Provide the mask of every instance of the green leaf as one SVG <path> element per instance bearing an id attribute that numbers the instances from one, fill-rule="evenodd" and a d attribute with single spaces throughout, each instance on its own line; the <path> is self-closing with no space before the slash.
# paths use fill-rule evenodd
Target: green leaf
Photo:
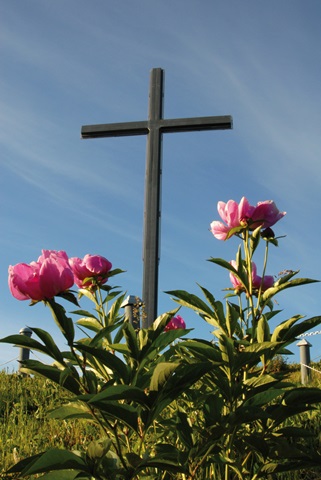
<path id="1" fill-rule="evenodd" d="M 59 471 L 59 480 L 91 480 L 92 478 L 90 474 L 85 474 L 81 475 L 79 472 L 75 471 L 68 470 L 62 471 L 63 470 Z M 57 480 L 57 473 L 55 472 L 49 472 L 41 476 L 41 479 L 50 480 Z"/>
<path id="2" fill-rule="evenodd" d="M 49 419 L 52 418 L 62 420 L 68 419 L 83 418 L 91 420 L 93 419 L 90 409 L 82 403 L 75 401 L 76 402 L 71 402 L 65 405 L 50 411 L 47 415 Z"/>
<path id="3" fill-rule="evenodd" d="M 171 319 L 176 315 L 180 308 L 181 307 L 179 307 L 175 309 L 160 315 L 154 321 L 149 329 L 142 329 L 148 334 L 150 330 L 155 331 L 157 337 L 159 335 L 158 334 L 162 333 L 164 329 Z"/>
<path id="4" fill-rule="evenodd" d="M 136 333 L 133 327 L 130 323 L 126 322 L 124 325 L 123 330 L 124 335 L 130 356 L 136 360 L 138 360 L 139 356 L 139 351 Z"/>
<path id="5" fill-rule="evenodd" d="M 137 432 L 138 426 L 138 417 L 137 408 L 131 405 L 118 403 L 117 401 L 113 401 L 102 399 L 90 399 L 89 403 L 99 409 L 103 412 L 105 417 L 112 421 L 118 420 L 122 424 L 126 425 L 132 429 Z"/>
<path id="6" fill-rule="evenodd" d="M 125 456 L 129 464 L 132 468 L 137 469 L 140 465 L 142 463 L 142 459 L 138 454 L 131 452 L 127 453 L 126 452 Z"/>
<path id="7" fill-rule="evenodd" d="M 121 469 L 122 464 L 119 458 L 116 453 L 110 450 L 109 450 L 101 460 L 100 465 L 101 471 L 103 472 L 104 476 L 105 477 L 98 477 L 102 479 L 100 480 L 111 479 L 118 479 L 118 475 L 117 474 Z M 89 480 L 94 480 L 91 476 Z M 119 479 L 120 480 L 120 476 Z"/>
<path id="8" fill-rule="evenodd" d="M 292 343 L 292 341 L 296 340 L 296 337 L 317 326 L 321 323 L 321 316 L 316 316 L 308 319 L 306 319 L 301 322 L 297 324 L 292 326 L 289 330 L 284 333 L 283 337 L 283 341 L 289 342 Z"/>
<path id="9" fill-rule="evenodd" d="M 283 395 L 284 393 L 284 389 L 271 388 L 267 390 L 253 395 L 243 403 L 244 408 L 245 407 L 249 406 L 250 407 L 259 406 L 267 404 L 273 400 Z"/>
<path id="10" fill-rule="evenodd" d="M 76 324 L 86 328 L 96 333 L 100 331 L 102 327 L 101 323 L 95 318 L 89 317 L 84 317 L 86 318 L 82 318 L 76 321 Z"/>
<path id="11" fill-rule="evenodd" d="M 108 274 L 108 278 L 109 278 L 122 273 L 124 273 L 127 271 L 117 268 L 119 269 L 114 269 L 109 271 Z"/>
<path id="12" fill-rule="evenodd" d="M 250 366 L 255 367 L 262 357 L 263 355 L 267 355 L 270 357 L 275 354 L 276 350 L 279 349 L 281 344 L 278 342 L 263 342 L 259 343 L 254 343 L 243 347 L 243 348 L 235 357 L 231 364 L 231 368 L 233 367 L 234 372 L 240 371 L 241 368 L 247 365 L 252 365 Z"/>
<path id="13" fill-rule="evenodd" d="M 270 341 L 270 332 L 269 325 L 267 319 L 265 315 L 262 315 L 259 320 L 257 326 L 257 338 L 258 342 L 261 342 Z"/>
<path id="14" fill-rule="evenodd" d="M 43 345 L 39 342 L 37 340 L 33 339 L 26 335 L 14 334 L 0 339 L 1 344 L 2 343 L 6 343 L 13 344 L 16 346 L 28 348 L 28 349 L 38 351 L 45 354 L 49 356 L 51 356 L 50 352 L 47 347 Z"/>
<path id="15" fill-rule="evenodd" d="M 244 267 L 244 263 L 241 259 L 240 249 L 239 252 L 239 260 L 237 261 L 238 267 L 236 270 L 231 264 L 231 263 L 226 261 L 226 260 L 219 258 L 210 258 L 209 261 L 218 265 L 224 268 L 230 272 L 231 273 L 241 282 L 244 287 L 245 290 L 248 290 L 248 279 L 246 271 Z"/>
<path id="16" fill-rule="evenodd" d="M 109 451 L 111 444 L 111 440 L 106 438 L 102 439 L 101 439 L 90 442 L 87 449 L 86 453 L 88 457 L 92 460 L 101 459 Z"/>
<path id="17" fill-rule="evenodd" d="M 156 468 L 162 471 L 170 472 L 175 474 L 180 473 L 187 473 L 187 467 L 181 465 L 175 460 L 167 460 L 165 457 L 156 456 L 151 458 L 144 460 L 137 469 L 136 472 L 144 470 L 147 468 Z"/>
<path id="18" fill-rule="evenodd" d="M 154 358 L 162 351 L 178 339 L 188 334 L 192 329 L 179 329 L 169 330 L 165 332 L 152 332 L 150 329 L 146 330 L 145 329 L 138 332 L 138 337 L 140 341 L 141 347 L 140 360 L 140 368 L 144 366 L 149 359 Z"/>
<path id="19" fill-rule="evenodd" d="M 95 372 L 87 368 L 84 373 L 83 379 L 85 383 L 86 387 L 86 389 L 89 393 L 96 394 L 98 389 L 98 380 L 97 376 Z"/>
<path id="20" fill-rule="evenodd" d="M 163 409 L 176 399 L 184 392 L 185 392 L 206 373 L 212 369 L 212 365 L 211 362 L 198 362 L 200 363 L 186 365 L 180 364 L 171 372 L 171 364 L 168 364 L 168 370 L 163 371 L 159 371 L 160 378 L 159 379 L 155 376 L 155 388 L 159 388 L 159 390 L 151 391 L 153 400 L 153 405 L 151 405 L 149 415 L 145 423 L 146 428 L 156 419 Z"/>
<path id="21" fill-rule="evenodd" d="M 60 304 L 56 303 L 54 299 L 50 299 L 45 302 L 49 305 L 51 310 L 53 318 L 61 331 L 67 340 L 68 345 L 72 345 L 74 338 L 75 333 L 74 330 L 74 326 L 72 320 L 67 316 L 64 308 Z"/>
<path id="22" fill-rule="evenodd" d="M 283 290 L 294 287 L 309 284 L 318 282 L 318 280 L 315 280 L 307 278 L 299 278 L 283 283 L 279 282 L 279 284 L 267 289 L 263 294 L 262 297 L 263 302 L 266 302 L 278 293 Z"/>
<path id="23" fill-rule="evenodd" d="M 297 271 L 287 271 L 287 273 L 281 276 L 274 284 L 274 286 L 278 286 L 282 284 L 286 283 L 292 278 L 299 273 L 299 270 L 295 270 Z"/>
<path id="24" fill-rule="evenodd" d="M 61 352 L 48 332 L 38 328 L 31 328 L 31 329 L 43 342 L 46 346 L 51 357 L 55 359 L 57 361 L 63 364 L 64 364 L 64 360 L 63 356 Z"/>
<path id="25" fill-rule="evenodd" d="M 305 387 L 301 387 L 296 389 L 293 389 L 285 394 L 284 401 L 285 405 L 309 404 L 320 403 L 321 401 L 321 389 L 317 388 L 309 387 L 311 388 Z"/>
<path id="26" fill-rule="evenodd" d="M 268 350 L 273 350 L 280 346 L 280 342 L 276 342 L 268 341 L 267 342 L 255 343 L 245 346 L 243 351 L 246 353 L 257 353 L 261 355 L 265 353 Z"/>
<path id="27" fill-rule="evenodd" d="M 108 302 L 112 300 L 117 296 L 123 292 L 120 290 L 112 290 L 115 288 L 120 288 L 118 287 L 110 287 L 109 285 L 106 291 L 108 291 L 108 296 L 107 294 L 106 301 Z M 102 285 L 101 284 L 100 289 L 104 290 L 107 286 L 106 285 Z M 126 296 L 126 293 L 123 293 L 122 296 L 122 298 Z"/>
<path id="28" fill-rule="evenodd" d="M 221 354 L 217 347 L 211 342 L 204 340 L 187 340 L 180 342 L 177 346 L 177 350 L 186 350 L 189 355 L 190 353 L 197 358 L 202 361 L 208 360 L 209 361 L 214 362 L 218 365 L 222 363 L 222 359 Z"/>
<path id="29" fill-rule="evenodd" d="M 94 319 L 98 320 L 97 317 L 90 312 L 86 310 L 80 309 L 70 312 L 73 314 L 74 314 L 85 317 L 92 318 L 96 318 Z"/>
<path id="30" fill-rule="evenodd" d="M 114 343 L 109 346 L 112 350 L 113 350 L 124 355 L 130 355 L 130 351 L 127 344 L 118 343 Z"/>
<path id="31" fill-rule="evenodd" d="M 120 380 L 126 383 L 128 382 L 130 373 L 127 366 L 120 358 L 113 354 L 102 348 L 97 348 L 82 344 L 78 342 L 76 344 L 79 351 L 88 353 L 89 354 L 102 364 L 108 368 L 112 370 L 112 372 L 118 376 Z"/>
<path id="32" fill-rule="evenodd" d="M 60 385 L 61 374 L 61 370 L 56 367 L 44 364 L 38 361 L 34 360 L 26 360 L 21 363 L 21 369 L 22 373 L 33 374 L 38 374 Z M 77 395 L 81 394 L 80 393 L 78 381 L 72 376 L 68 376 L 64 382 L 63 387 L 69 391 Z"/>
<path id="33" fill-rule="evenodd" d="M 239 315 L 238 311 L 234 308 L 232 304 L 228 302 L 226 302 L 226 323 L 227 333 L 230 338 L 233 336 L 238 326 Z"/>
<path id="34" fill-rule="evenodd" d="M 224 409 L 224 402 L 223 397 L 216 394 L 211 394 L 207 396 L 206 400 L 203 404 L 203 408 L 204 418 L 206 423 L 206 427 L 212 426 L 216 424 L 220 424 L 222 419 L 222 413 Z"/>
<path id="35" fill-rule="evenodd" d="M 185 412 L 179 411 L 178 409 L 177 414 L 176 425 L 177 429 L 176 429 L 178 437 L 182 443 L 187 449 L 191 449 L 193 446 L 193 429 L 190 424 L 189 421 L 189 415 Z"/>
<path id="36" fill-rule="evenodd" d="M 295 438 L 297 438 L 314 437 L 315 433 L 306 428 L 293 426 L 289 426 L 287 427 L 283 427 L 279 429 L 276 431 L 277 435 L 280 434 L 288 438 L 290 437 Z"/>
<path id="37" fill-rule="evenodd" d="M 96 334 L 91 340 L 90 345 L 94 347 L 96 346 L 100 346 L 102 340 L 104 345 L 107 341 L 107 343 L 110 347 L 111 339 L 111 333 L 116 329 L 122 324 L 122 321 L 117 322 L 119 323 L 115 323 L 110 325 L 106 327 L 100 327 L 100 330 Z"/>
<path id="38" fill-rule="evenodd" d="M 252 388 L 250 389 L 255 389 L 254 392 L 259 391 L 262 387 L 265 391 L 268 388 L 272 387 L 281 383 L 280 387 L 285 385 L 273 376 L 268 374 L 263 374 L 265 375 L 255 375 L 243 381 L 244 385 L 250 386 Z M 287 384 L 288 387 L 292 386 L 292 384 Z"/>
<path id="39" fill-rule="evenodd" d="M 92 301 L 97 307 L 97 302 L 95 297 L 92 292 L 91 292 L 87 289 L 81 288 L 80 290 L 79 288 L 79 293 L 80 297 L 83 296 L 87 297 L 90 301 Z"/>
<path id="40" fill-rule="evenodd" d="M 224 268 L 235 275 L 238 275 L 238 273 L 236 269 L 231 265 L 231 263 L 221 258 L 217 258 L 211 257 L 211 258 L 207 260 L 212 263 L 216 264 Z"/>
<path id="41" fill-rule="evenodd" d="M 229 369 L 233 370 L 234 368 L 234 361 L 236 356 L 236 352 L 234 346 L 234 340 L 230 338 L 225 334 L 221 332 L 218 333 L 220 333 L 219 338 L 219 347 L 222 355 L 222 359 L 224 363 L 226 363 Z"/>
<path id="42" fill-rule="evenodd" d="M 119 320 L 119 316 L 123 319 L 124 319 L 124 314 L 119 315 L 120 310 L 121 306 L 123 303 L 125 296 L 125 294 L 123 294 L 113 303 L 107 315 L 106 321 L 106 325 L 111 325 L 115 324 L 115 322 Z"/>
<path id="43" fill-rule="evenodd" d="M 234 235 L 236 235 L 240 233 L 245 230 L 246 227 L 242 226 L 238 226 L 238 227 L 231 228 L 227 234 L 225 241 L 232 237 Z"/>
<path id="44" fill-rule="evenodd" d="M 252 258 L 254 253 L 257 248 L 260 241 L 261 235 L 261 230 L 262 226 L 261 225 L 255 229 L 250 236 L 250 240 L 251 258 Z"/>
<path id="45" fill-rule="evenodd" d="M 167 380 L 172 374 L 178 366 L 179 365 L 178 363 L 166 362 L 162 362 L 157 365 L 153 373 L 150 384 L 150 390 L 153 391 L 159 391 L 163 386 Z"/>
<path id="46" fill-rule="evenodd" d="M 181 305 L 191 309 L 197 312 L 206 316 L 212 317 L 213 313 L 207 304 L 197 296 L 182 290 L 176 290 L 172 291 L 168 291 L 164 293 L 175 296 L 174 301 Z"/>
<path id="47" fill-rule="evenodd" d="M 97 402 L 105 401 L 124 400 L 128 402 L 133 402 L 145 405 L 148 403 L 147 397 L 143 390 L 137 387 L 132 386 L 128 385 L 113 385 L 107 387 L 90 399 L 89 402 L 91 404 L 97 404 Z"/>
<path id="48" fill-rule="evenodd" d="M 278 325 L 273 332 L 271 337 L 271 341 L 283 341 L 284 337 L 288 331 L 289 331 L 293 324 L 303 318 L 303 316 L 301 315 L 296 315 Z"/>
<path id="49" fill-rule="evenodd" d="M 74 305 L 79 306 L 79 305 L 78 301 L 76 297 L 72 291 L 64 291 L 66 292 L 62 292 L 56 296 L 62 298 L 74 304 Z"/>
<path id="50" fill-rule="evenodd" d="M 213 311 L 217 320 L 217 325 L 224 325 L 225 323 L 225 315 L 223 306 L 222 302 L 218 301 L 216 301 L 214 297 L 208 290 L 203 287 L 199 285 L 201 289 L 207 300 L 213 309 Z"/>
<path id="51" fill-rule="evenodd" d="M 243 439 L 242 439 L 245 443 L 249 445 L 251 450 L 259 453 L 263 458 L 258 461 L 264 463 L 264 459 L 266 459 L 268 455 L 269 451 L 269 445 L 265 438 L 259 433 L 254 432 L 250 434 L 244 435 Z"/>
<path id="52" fill-rule="evenodd" d="M 38 456 L 30 457 L 30 461 L 26 465 L 26 460 L 17 464 L 8 471 L 8 473 L 15 473 L 20 472 L 22 476 L 31 475 L 47 472 L 71 469 L 80 472 L 86 472 L 90 473 L 85 461 L 79 456 L 69 451 L 55 448 L 52 448 Z"/>
<path id="53" fill-rule="evenodd" d="M 315 327 L 321 323 L 321 316 L 312 317 L 304 320 L 299 323 L 295 323 L 304 318 L 300 315 L 297 315 L 283 322 L 276 327 L 271 337 L 271 341 L 280 341 L 285 342 L 289 344 L 295 341 L 297 337 L 309 330 Z"/>

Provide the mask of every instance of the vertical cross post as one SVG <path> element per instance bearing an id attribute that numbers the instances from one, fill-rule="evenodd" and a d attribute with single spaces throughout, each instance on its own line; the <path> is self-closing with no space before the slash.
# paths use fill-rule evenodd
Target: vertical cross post
<path id="1" fill-rule="evenodd" d="M 86 139 L 90 138 L 128 136 L 135 135 L 147 135 L 145 186 L 144 231 L 143 259 L 144 263 L 143 274 L 143 291 L 142 300 L 145 305 L 145 315 L 143 321 L 143 328 L 150 326 L 157 317 L 158 291 L 159 249 L 160 239 L 160 211 L 162 160 L 162 137 L 164 133 L 232 129 L 232 117 L 228 115 L 224 116 L 218 116 L 187 118 L 163 119 L 164 71 L 160 68 L 151 69 L 150 81 L 149 102 L 148 121 L 127 122 L 110 124 L 88 125 L 82 126 L 81 137 Z"/>
<path id="2" fill-rule="evenodd" d="M 158 276 L 160 256 L 160 226 L 161 208 L 160 203 L 161 199 L 162 147 L 162 136 L 160 130 L 160 121 L 163 117 L 163 111 L 164 79 L 163 70 L 159 69 L 153 69 L 150 76 L 149 105 L 149 113 L 148 117 L 150 128 L 147 138 L 146 159 L 145 194 L 144 215 L 144 226 L 143 259 L 144 264 L 143 275 L 143 299 L 146 311 L 146 317 L 143 318 L 143 326 L 145 327 L 151 324 L 151 319 L 155 320 L 157 316 L 158 284 Z"/>

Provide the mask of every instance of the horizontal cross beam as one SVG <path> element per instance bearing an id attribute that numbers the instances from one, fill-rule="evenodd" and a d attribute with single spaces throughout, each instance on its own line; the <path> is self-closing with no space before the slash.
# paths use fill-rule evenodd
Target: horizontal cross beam
<path id="1" fill-rule="evenodd" d="M 147 121 L 126 122 L 107 124 L 87 125 L 82 127 L 81 132 L 82 139 L 111 137 L 143 135 L 148 134 L 150 130 L 156 128 L 160 130 L 160 133 L 172 133 L 198 131 L 219 130 L 232 128 L 232 116 L 209 116 L 207 117 L 181 118 L 173 119 L 163 119 Z"/>

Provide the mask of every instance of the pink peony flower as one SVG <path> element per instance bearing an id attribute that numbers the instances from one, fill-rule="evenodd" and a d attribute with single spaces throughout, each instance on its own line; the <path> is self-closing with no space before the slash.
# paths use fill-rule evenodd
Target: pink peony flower
<path id="1" fill-rule="evenodd" d="M 251 227 L 252 229 L 256 228 L 261 224 L 262 228 L 268 228 L 272 226 L 284 216 L 287 212 L 280 212 L 277 207 L 274 201 L 270 200 L 266 200 L 268 201 L 258 202 L 256 207 L 251 217 L 252 222 Z"/>
<path id="2" fill-rule="evenodd" d="M 39 271 L 40 269 L 36 262 L 33 262 L 29 265 L 24 263 L 20 263 L 14 266 L 10 265 L 8 270 L 9 276 L 8 280 L 9 288 L 11 293 L 16 299 L 21 300 L 42 300 L 43 298 L 42 293 L 40 289 L 39 282 Z"/>
<path id="3" fill-rule="evenodd" d="M 108 278 L 108 274 L 112 267 L 112 264 L 105 258 L 101 256 L 97 255 L 92 255 L 88 254 L 82 259 L 75 257 L 69 259 L 69 264 L 73 272 L 76 285 L 80 288 L 89 288 L 94 285 L 107 283 Z"/>
<path id="4" fill-rule="evenodd" d="M 213 234 L 217 239 L 221 240 L 225 240 L 227 237 L 229 232 L 234 228 L 241 227 L 245 227 L 249 218 L 250 218 L 256 207 L 251 206 L 246 198 L 243 196 L 239 204 L 233 200 L 230 200 L 226 203 L 219 201 L 217 206 L 218 212 L 221 218 L 225 224 L 219 221 L 213 221 L 210 226 Z"/>
<path id="5" fill-rule="evenodd" d="M 32 300 L 37 301 L 49 299 L 70 288 L 74 282 L 74 277 L 68 262 L 68 258 L 66 253 L 62 251 L 47 250 L 43 250 L 37 262 L 32 262 L 29 264 L 21 263 L 14 266 L 9 266 L 9 276 L 8 280 L 9 288 L 13 296 L 19 300 Z"/>
<path id="6" fill-rule="evenodd" d="M 256 264 L 252 261 L 252 286 L 254 290 L 259 290 L 261 286 L 262 292 L 273 286 L 274 282 L 273 276 L 266 275 L 263 278 L 257 275 L 257 269 Z M 230 280 L 232 284 L 234 289 L 240 291 L 244 290 L 244 286 L 236 276 L 230 271 Z M 235 260 L 233 260 L 229 263 L 237 270 L 237 264 Z"/>
<path id="7" fill-rule="evenodd" d="M 223 222 L 217 221 L 213 221 L 210 226 L 213 234 L 218 240 L 226 240 L 229 236 L 230 231 L 239 227 L 250 228 L 251 231 L 260 226 L 265 229 L 272 226 L 286 214 L 286 212 L 280 212 L 272 200 L 258 202 L 256 206 L 251 206 L 246 198 L 244 196 L 238 205 L 234 200 L 230 200 L 226 203 L 219 201 L 218 204 L 218 212 Z"/>
<path id="8" fill-rule="evenodd" d="M 186 327 L 185 321 L 183 319 L 180 315 L 176 315 L 178 316 L 172 318 L 170 321 L 166 326 L 164 330 L 164 332 L 166 332 L 170 330 L 179 329 L 185 329 Z"/>
<path id="9" fill-rule="evenodd" d="M 261 286 L 261 289 L 263 292 L 270 288 L 274 285 L 274 277 L 269 275 L 265 275 L 263 278 L 257 275 L 253 281 L 252 284 L 253 288 L 259 290 Z"/>

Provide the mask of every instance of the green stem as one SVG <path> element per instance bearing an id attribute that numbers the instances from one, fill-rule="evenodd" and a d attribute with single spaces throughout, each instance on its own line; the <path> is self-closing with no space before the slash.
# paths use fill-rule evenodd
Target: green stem
<path id="1" fill-rule="evenodd" d="M 260 308 L 262 290 L 263 282 L 267 266 L 268 257 L 269 249 L 269 242 L 266 241 L 263 266 L 262 279 L 258 294 L 256 310 L 257 312 L 260 311 L 260 313 L 258 316 L 257 320 L 258 320 L 262 313 L 261 309 Z"/>
<path id="2" fill-rule="evenodd" d="M 249 231 L 250 230 L 246 229 L 243 234 L 243 242 L 245 258 L 246 269 L 248 274 L 248 282 L 249 284 L 247 292 L 246 291 L 249 305 L 249 309 L 251 313 L 252 323 L 252 328 L 251 343 L 255 342 L 256 335 L 255 331 L 256 327 L 255 322 L 255 310 L 253 298 L 252 270 L 252 256 L 253 254 L 249 245 Z M 247 321 L 247 327 L 249 326 Z"/>
<path id="3" fill-rule="evenodd" d="M 95 289 L 95 295 L 97 311 L 98 313 L 101 326 L 104 328 L 108 327 L 107 320 L 108 313 L 108 309 L 107 300 L 105 303 L 100 288 L 98 284 L 96 291 Z M 112 342 L 110 334 L 106 334 L 106 338 L 107 338 L 109 344 L 112 343 Z"/>
<path id="4" fill-rule="evenodd" d="M 98 285 L 95 291 L 95 296 L 97 308 L 98 313 L 100 318 L 100 322 L 103 327 L 106 327 L 106 315 L 104 310 L 102 294 Z"/>

